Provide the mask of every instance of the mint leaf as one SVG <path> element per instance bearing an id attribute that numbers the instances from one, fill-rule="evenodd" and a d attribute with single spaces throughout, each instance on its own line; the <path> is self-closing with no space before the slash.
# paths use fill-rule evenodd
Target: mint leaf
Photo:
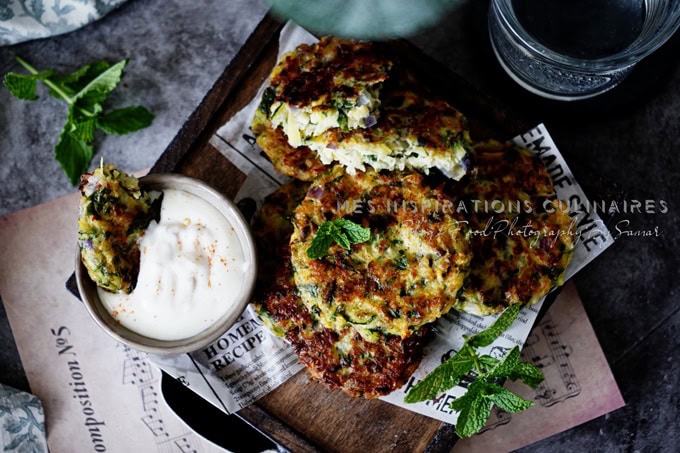
<path id="1" fill-rule="evenodd" d="M 361 226 L 349 220 L 341 218 L 331 221 L 324 222 L 319 228 L 309 247 L 306 252 L 309 259 L 318 259 L 324 257 L 334 242 L 346 249 L 350 249 L 350 245 L 365 242 L 370 238 L 370 229 L 361 227 Z"/>
<path id="2" fill-rule="evenodd" d="M 475 335 L 466 339 L 461 351 L 438 367 L 412 388 L 405 398 L 404 402 L 411 403 L 433 398 L 440 393 L 458 384 L 462 377 L 473 372 L 476 376 L 468 386 L 466 393 L 454 400 L 449 407 L 459 413 L 456 429 L 457 435 L 462 438 L 470 436 L 482 429 L 491 413 L 491 409 L 494 404 L 509 412 L 519 412 L 533 405 L 533 402 L 526 400 L 495 383 L 497 379 L 508 378 L 514 380 L 518 379 L 535 388 L 544 378 L 539 369 L 531 364 L 520 361 L 520 348 L 516 345 L 502 359 L 497 359 L 487 354 L 479 355 L 475 348 L 488 346 L 506 330 L 511 326 L 521 310 L 520 305 L 514 305 L 507 308 L 492 325 Z"/>
<path id="3" fill-rule="evenodd" d="M 5 75 L 3 83 L 13 96 L 19 99 L 26 100 L 34 100 L 38 98 L 36 94 L 36 76 L 20 74 L 10 72 Z"/>
<path id="4" fill-rule="evenodd" d="M 116 87 L 120 81 L 124 68 L 129 60 L 125 59 L 113 65 L 98 75 L 78 91 L 73 97 L 73 102 L 79 102 L 85 106 L 90 106 L 102 103 Z"/>
<path id="5" fill-rule="evenodd" d="M 56 76 L 52 78 L 52 82 L 68 95 L 72 97 L 105 71 L 111 67 L 111 64 L 102 60 L 85 65 L 70 74 Z M 58 98 L 62 98 L 61 94 L 50 88 L 50 95 Z"/>
<path id="6" fill-rule="evenodd" d="M 87 119 L 79 123 L 71 122 L 69 132 L 72 137 L 78 140 L 86 142 L 92 142 L 94 139 L 95 119 Z"/>
<path id="7" fill-rule="evenodd" d="M 96 126 L 108 134 L 123 135 L 148 127 L 152 122 L 155 116 L 148 110 L 141 106 L 133 106 L 114 110 L 102 115 L 96 120 Z"/>
<path id="8" fill-rule="evenodd" d="M 332 236 L 336 243 L 345 249 L 349 250 L 351 246 L 350 240 L 346 234 L 334 224 L 332 230 L 331 228 Z"/>
<path id="9" fill-rule="evenodd" d="M 78 127 L 67 121 L 62 131 L 55 149 L 55 158 L 61 165 L 69 179 L 72 185 L 77 185 L 81 175 L 86 172 L 88 168 L 94 153 L 93 149 L 88 143 L 73 136 L 71 132 Z"/>
<path id="10" fill-rule="evenodd" d="M 509 374 L 506 375 L 508 379 L 515 381 L 519 379 L 525 384 L 535 389 L 544 379 L 542 371 L 537 367 L 530 363 L 520 361 Z M 487 355 L 483 355 L 479 357 L 479 361 L 485 369 L 490 370 L 497 366 L 500 360 Z"/>
<path id="11" fill-rule="evenodd" d="M 468 387 L 467 391 L 462 395 L 450 403 L 449 407 L 453 410 L 460 412 L 466 407 L 470 405 L 473 399 L 480 395 L 481 386 L 482 382 L 478 380 L 474 380 Z"/>
<path id="12" fill-rule="evenodd" d="M 334 240 L 330 233 L 334 225 L 330 222 L 326 222 L 319 227 L 319 228 L 309 247 L 306 252 L 307 256 L 311 259 L 319 259 L 326 255 L 328 249 L 332 245 Z"/>
<path id="13" fill-rule="evenodd" d="M 517 413 L 527 409 L 535 404 L 531 401 L 527 400 L 517 395 L 505 388 L 496 384 L 490 383 L 487 388 L 488 393 L 486 396 L 490 401 L 504 410 L 511 413 Z"/>
<path id="14" fill-rule="evenodd" d="M 494 323 L 486 329 L 468 339 L 468 344 L 474 347 L 484 347 L 490 345 L 496 338 L 510 327 L 517 317 L 522 307 L 517 304 L 507 307 Z"/>
<path id="15" fill-rule="evenodd" d="M 511 413 L 520 412 L 532 406 L 533 402 L 526 400 L 497 384 L 488 382 L 482 378 L 478 378 L 470 384 L 466 393 L 452 402 L 449 407 L 460 413 L 456 425 L 456 432 L 461 438 L 470 436 L 482 429 L 491 413 L 492 403 Z"/>
<path id="16" fill-rule="evenodd" d="M 460 411 L 456 425 L 456 434 L 461 438 L 469 437 L 481 430 L 490 416 L 491 412 L 492 403 L 480 393 L 475 393 Z"/>
<path id="17" fill-rule="evenodd" d="M 537 367 L 530 363 L 524 362 L 520 362 L 508 376 L 509 379 L 515 381 L 519 379 L 525 384 L 535 389 L 544 379 L 544 376 L 541 370 Z"/>
<path id="18" fill-rule="evenodd" d="M 478 359 L 481 365 L 487 370 L 488 370 L 496 366 L 500 361 L 500 360 L 495 358 L 488 355 L 483 355 L 478 357 Z"/>
<path id="19" fill-rule="evenodd" d="M 50 70 L 48 71 L 36 72 L 29 74 L 20 74 L 11 72 L 6 74 L 4 78 L 3 83 L 8 90 L 16 97 L 23 100 L 34 100 L 38 98 L 36 94 L 37 80 L 43 80 L 47 79 L 54 74 L 54 71 Z"/>
<path id="20" fill-rule="evenodd" d="M 340 228 L 347 236 L 353 244 L 362 243 L 368 241 L 370 238 L 370 229 L 366 228 L 347 219 L 342 218 L 335 221 L 336 226 Z"/>
<path id="21" fill-rule="evenodd" d="M 489 378 L 504 378 L 514 371 L 517 366 L 520 362 L 520 350 L 518 346 L 515 346 L 509 353 L 492 368 L 489 370 L 485 376 Z"/>
<path id="22" fill-rule="evenodd" d="M 406 396 L 404 400 L 407 404 L 432 399 L 442 392 L 447 390 L 457 385 L 464 376 L 468 375 L 473 368 L 474 362 L 467 349 L 462 349 L 461 351 L 441 364 L 413 387 Z"/>

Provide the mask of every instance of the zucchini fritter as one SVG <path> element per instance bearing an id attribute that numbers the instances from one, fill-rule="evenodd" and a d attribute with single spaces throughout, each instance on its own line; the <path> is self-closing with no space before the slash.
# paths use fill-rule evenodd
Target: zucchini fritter
<path id="1" fill-rule="evenodd" d="M 270 79 L 270 85 L 264 93 L 260 108 L 272 122 L 275 127 L 282 127 L 292 147 L 300 146 L 306 138 L 320 134 L 330 128 L 354 129 L 370 126 L 380 102 L 379 95 L 380 88 L 393 62 L 377 53 L 374 43 L 328 37 L 323 37 L 313 45 L 303 44 L 282 57 L 273 70 Z"/>
<path id="2" fill-rule="evenodd" d="M 409 169 L 421 171 L 428 174 L 431 169 L 436 168 L 449 178 L 458 180 L 469 170 L 466 159 L 470 148 L 470 140 L 467 128 L 467 120 L 460 112 L 442 100 L 428 98 L 421 92 L 398 87 L 390 90 L 385 90 L 381 115 L 376 124 L 370 128 L 347 131 L 338 128 L 330 129 L 324 133 L 303 142 L 318 153 L 322 163 L 327 164 L 336 161 L 346 167 L 348 172 L 365 171 L 367 165 L 377 170 L 400 170 Z"/>
<path id="3" fill-rule="evenodd" d="M 302 363 L 306 365 L 311 376 L 333 389 L 338 387 L 350 395 L 372 398 L 387 394 L 403 385 L 419 364 L 428 329 L 423 327 L 405 340 L 389 335 L 381 335 L 378 341 L 366 341 L 351 325 L 339 331 L 324 327 L 302 302 L 297 294 L 293 277 L 288 240 L 293 230 L 290 218 L 294 208 L 304 195 L 305 186 L 297 182 L 290 182 L 268 197 L 255 221 L 254 232 L 260 257 L 260 281 L 253 303 L 258 313 L 268 327 L 279 336 L 284 336 L 292 344 Z"/>
<path id="4" fill-rule="evenodd" d="M 466 117 L 443 100 L 432 98 L 409 71 L 393 57 L 379 52 L 376 44 L 325 37 L 312 46 L 304 44 L 285 56 L 275 67 L 270 79 L 271 86 L 265 90 L 252 126 L 260 145 L 274 163 L 275 167 L 284 174 L 309 180 L 315 169 L 338 163 L 346 167 L 347 172 L 365 171 L 367 165 L 377 170 L 399 170 L 411 169 L 427 173 L 435 167 L 448 177 L 458 180 L 468 171 L 467 156 L 471 148 Z M 290 146 L 283 146 L 281 140 L 284 136 Z"/>
<path id="5" fill-rule="evenodd" d="M 283 266 L 282 252 L 277 249 L 282 247 L 287 249 L 293 229 L 291 218 L 293 211 L 305 196 L 310 184 L 297 180 L 291 180 L 281 186 L 273 193 L 267 196 L 262 206 L 254 218 L 251 230 L 257 246 L 258 254 L 258 287 L 267 287 L 272 280 L 270 276 L 277 275 L 279 268 Z M 291 254 L 286 252 L 287 257 Z"/>
<path id="6" fill-rule="evenodd" d="M 574 248 L 572 222 L 565 204 L 558 201 L 550 176 L 541 160 L 526 150 L 508 143 L 489 141 L 478 145 L 475 155 L 475 172 L 459 182 L 450 182 L 446 192 L 465 202 L 469 210 L 467 217 L 474 233 L 471 237 L 473 257 L 468 277 L 454 309 L 478 315 L 494 314 L 513 304 L 533 305 L 555 287 L 561 285 Z"/>
<path id="7" fill-rule="evenodd" d="M 315 379 L 355 396 L 376 397 L 398 389 L 418 365 L 430 324 L 452 308 L 479 315 L 497 313 L 510 304 L 534 304 L 562 280 L 573 251 L 570 217 L 558 202 L 550 177 L 541 161 L 525 150 L 493 141 L 475 144 L 470 139 L 466 117 L 445 101 L 430 96 L 397 57 L 378 54 L 378 45 L 335 38 L 322 38 L 317 44 L 300 46 L 277 63 L 251 125 L 257 141 L 279 172 L 299 180 L 283 186 L 266 201 L 253 226 L 260 254 L 260 279 L 254 305 L 261 318 L 278 335 L 285 336 Z M 319 236 L 332 244 L 322 259 L 311 259 L 307 253 L 322 224 L 343 218 L 370 229 L 372 237 L 366 242 L 333 244 L 329 234 Z M 498 203 L 509 208 L 497 213 Z"/>
<path id="8" fill-rule="evenodd" d="M 412 172 L 392 172 L 380 173 L 370 170 L 350 176 L 340 166 L 314 180 L 305 198 L 296 209 L 293 219 L 294 229 L 290 244 L 295 280 L 301 298 L 308 310 L 327 327 L 339 332 L 348 326 L 354 326 L 366 340 L 375 341 L 384 334 L 406 338 L 419 327 L 437 319 L 451 308 L 467 274 L 471 256 L 467 227 L 459 221 L 452 202 L 440 189 L 428 186 L 423 175 Z M 310 259 L 306 253 L 320 225 L 339 218 L 346 218 L 371 230 L 371 237 L 368 242 L 352 245 L 349 250 L 333 244 L 323 259 Z"/>
<path id="9" fill-rule="evenodd" d="M 130 176 L 119 170 L 113 164 L 106 164 L 95 169 L 93 173 L 82 175 L 80 186 L 81 195 L 79 221 L 79 241 L 82 261 L 93 281 L 100 287 L 109 291 L 130 293 L 134 288 L 139 270 L 140 253 L 137 243 L 155 214 L 152 205 L 152 197 L 140 189 L 137 178 Z"/>

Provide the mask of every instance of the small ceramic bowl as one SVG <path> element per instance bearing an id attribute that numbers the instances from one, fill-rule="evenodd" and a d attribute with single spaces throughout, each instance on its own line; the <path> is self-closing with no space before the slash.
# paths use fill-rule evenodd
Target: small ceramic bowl
<path id="1" fill-rule="evenodd" d="M 140 178 L 140 184 L 143 189 L 150 191 L 172 189 L 185 191 L 208 202 L 219 211 L 234 228 L 246 262 L 250 264 L 245 272 L 241 291 L 237 294 L 227 293 L 224 297 L 233 297 L 234 301 L 226 312 L 212 325 L 194 336 L 179 340 L 160 340 L 143 336 L 121 325 L 106 309 L 99 298 L 96 285 L 91 279 L 81 261 L 79 247 L 76 256 L 75 275 L 80 296 L 92 318 L 109 335 L 132 348 L 149 353 L 165 355 L 184 353 L 202 349 L 219 338 L 236 322 L 249 303 L 256 279 L 257 270 L 255 245 L 249 230 L 247 223 L 234 203 L 206 184 L 198 180 L 177 174 L 153 174 Z"/>

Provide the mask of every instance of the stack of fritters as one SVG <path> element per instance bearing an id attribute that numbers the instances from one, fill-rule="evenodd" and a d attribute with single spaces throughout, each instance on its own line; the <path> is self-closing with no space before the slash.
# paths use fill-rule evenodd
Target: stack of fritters
<path id="1" fill-rule="evenodd" d="M 267 199 L 253 227 L 261 256 L 261 279 L 255 302 L 259 314 L 276 334 L 287 337 L 312 375 L 332 388 L 340 388 L 352 395 L 376 397 L 400 388 L 419 363 L 429 325 L 452 308 L 481 315 L 499 312 L 510 304 L 533 304 L 561 282 L 573 248 L 568 213 L 559 208 L 549 175 L 539 159 L 522 149 L 495 142 L 475 144 L 470 140 L 464 116 L 445 102 L 428 97 L 394 59 L 380 60 L 370 44 L 324 38 L 316 46 L 302 46 L 278 64 L 252 125 L 258 142 L 278 170 L 295 179 Z M 320 225 L 342 217 L 371 230 L 369 241 L 346 248 L 333 244 L 322 259 L 312 259 L 306 254 Z M 354 115 L 362 105 L 365 122 L 317 121 L 319 108 L 325 119 Z M 485 210 L 493 200 L 504 205 L 521 203 L 522 210 Z M 333 81 L 320 91 L 311 81 L 314 73 Z M 515 234 L 518 226 L 529 225 L 524 234 Z M 491 224 L 498 233 L 485 234 Z M 361 99 L 369 92 L 370 103 Z M 282 108 L 287 120 L 280 119 Z M 344 91 L 348 102 L 341 102 Z"/>
<path id="2" fill-rule="evenodd" d="M 284 336 L 293 346 L 301 361 L 305 364 L 311 375 L 331 388 L 341 388 L 350 395 L 371 398 L 384 395 L 402 386 L 419 364 L 428 330 L 425 326 L 417 330 L 405 340 L 393 335 L 378 334 L 374 341 L 367 341 L 351 324 L 339 329 L 326 328 L 319 320 L 302 302 L 296 287 L 288 242 L 293 230 L 290 219 L 297 204 L 305 196 L 307 184 L 292 180 L 268 197 L 254 222 L 253 231 L 258 247 L 260 266 L 260 279 L 254 301 L 255 309 L 268 327 L 277 335 Z"/>

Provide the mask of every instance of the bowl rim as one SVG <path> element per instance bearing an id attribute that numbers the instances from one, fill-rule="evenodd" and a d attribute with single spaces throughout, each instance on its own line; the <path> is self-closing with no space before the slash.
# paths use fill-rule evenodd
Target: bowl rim
<path id="1" fill-rule="evenodd" d="M 571 71 L 600 72 L 617 71 L 634 65 L 658 49 L 670 39 L 680 27 L 680 2 L 677 0 L 660 6 L 668 9 L 663 11 L 664 15 L 659 24 L 655 23 L 651 30 L 643 30 L 640 35 L 624 49 L 610 55 L 594 58 L 588 58 L 565 55 L 555 51 L 539 42 L 520 22 L 513 11 L 510 0 L 491 0 L 489 11 L 489 18 L 495 20 L 509 38 L 518 43 L 535 58 L 541 61 L 547 61 L 551 64 Z M 649 13 L 652 17 L 661 16 L 658 10 Z"/>
<path id="2" fill-rule="evenodd" d="M 193 336 L 177 340 L 161 340 L 145 336 L 128 329 L 113 318 L 100 301 L 97 292 L 97 287 L 90 277 L 81 260 L 81 246 L 79 242 L 76 248 L 75 274 L 77 287 L 81 298 L 89 314 L 100 328 L 116 340 L 136 350 L 159 355 L 175 355 L 199 350 L 209 345 L 218 339 L 234 325 L 249 304 L 255 285 L 258 264 L 255 244 L 247 222 L 234 202 L 203 181 L 195 178 L 173 173 L 158 173 L 139 177 L 140 186 L 146 190 L 157 190 L 172 189 L 183 190 L 208 202 L 223 215 L 232 226 L 237 235 L 246 262 L 251 263 L 245 273 L 241 292 L 237 296 L 231 310 L 227 311 L 216 321 L 204 330 Z"/>

